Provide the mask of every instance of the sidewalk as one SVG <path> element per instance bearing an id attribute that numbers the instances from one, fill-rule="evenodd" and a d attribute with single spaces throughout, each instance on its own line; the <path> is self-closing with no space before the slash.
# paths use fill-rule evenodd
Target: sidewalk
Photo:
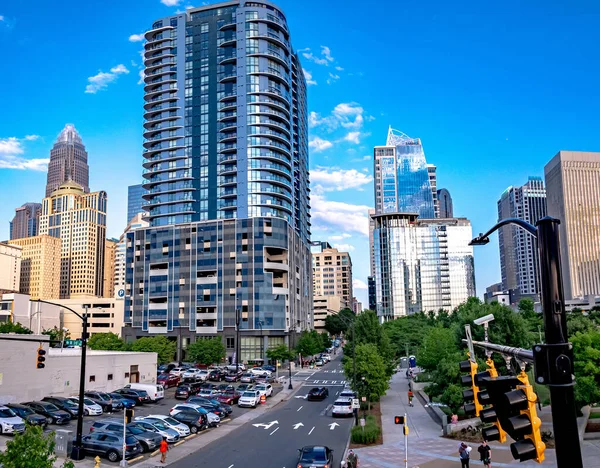
<path id="1" fill-rule="evenodd" d="M 434 422 L 421 401 L 417 398 L 413 399 L 414 407 L 409 407 L 407 399 L 408 382 L 403 373 L 397 373 L 392 378 L 388 392 L 381 400 L 383 441 L 382 445 L 358 449 L 354 449 L 359 457 L 361 468 L 401 468 L 405 467 L 404 458 L 405 448 L 401 425 L 394 425 L 394 416 L 407 414 L 409 431 L 408 442 L 408 467 L 415 468 L 455 468 L 461 466 L 458 457 L 458 441 L 441 437 L 442 433 L 441 425 Z M 491 443 L 493 467 L 527 467 L 540 466 L 534 462 L 528 462 L 520 463 L 512 458 L 509 444 Z M 554 450 L 546 450 L 546 459 L 542 466 L 556 466 Z M 482 466 L 478 459 L 475 444 L 471 444 L 474 451 L 471 462 L 472 466 Z M 595 448 L 600 451 L 600 446 Z"/>

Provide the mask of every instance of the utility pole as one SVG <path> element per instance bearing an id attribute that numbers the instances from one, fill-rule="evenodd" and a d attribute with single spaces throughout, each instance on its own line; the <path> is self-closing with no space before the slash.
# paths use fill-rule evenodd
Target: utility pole
<path id="1" fill-rule="evenodd" d="M 240 348 L 240 309 L 236 307 L 236 316 L 235 320 L 236 326 L 236 375 L 240 374 L 239 373 Z"/>

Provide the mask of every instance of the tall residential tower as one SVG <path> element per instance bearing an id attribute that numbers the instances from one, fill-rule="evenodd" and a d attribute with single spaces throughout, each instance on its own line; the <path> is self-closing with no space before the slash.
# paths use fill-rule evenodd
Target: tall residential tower
<path id="1" fill-rule="evenodd" d="M 67 124 L 58 136 L 50 154 L 50 160 L 48 166 L 46 193 L 46 197 L 50 197 L 51 193 L 64 183 L 69 182 L 73 182 L 81 186 L 85 193 L 89 193 L 89 175 L 88 156 L 80 136 L 72 124 Z"/>
<path id="2" fill-rule="evenodd" d="M 19 239 L 36 236 L 38 234 L 39 224 L 39 218 L 41 211 L 41 203 L 27 203 L 15 209 L 15 215 L 13 219 L 10 223 L 10 239 Z"/>

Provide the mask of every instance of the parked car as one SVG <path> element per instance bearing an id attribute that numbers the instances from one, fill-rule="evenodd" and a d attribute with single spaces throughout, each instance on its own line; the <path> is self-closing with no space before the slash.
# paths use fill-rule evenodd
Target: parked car
<path id="1" fill-rule="evenodd" d="M 227 370 L 232 371 L 244 371 L 246 370 L 246 366 L 244 364 L 240 363 L 238 364 L 231 364 L 226 366 Z"/>
<path id="2" fill-rule="evenodd" d="M 175 413 L 172 418 L 188 426 L 191 433 L 194 434 L 207 428 L 208 428 L 207 415 L 201 414 L 196 412 L 183 411 Z"/>
<path id="3" fill-rule="evenodd" d="M 231 414 L 233 411 L 233 407 L 230 405 L 226 403 L 221 402 L 215 398 L 209 398 L 208 401 L 213 404 L 218 406 L 224 410 L 227 415 Z"/>
<path id="4" fill-rule="evenodd" d="M 234 387 L 230 384 L 219 384 L 215 389 L 217 392 L 222 393 L 228 390 L 234 389 Z"/>
<path id="5" fill-rule="evenodd" d="M 255 379 L 255 383 L 266 384 L 272 383 L 276 380 L 275 379 L 272 374 L 270 375 L 262 374 L 264 375 L 256 376 Z"/>
<path id="6" fill-rule="evenodd" d="M 157 383 L 162 385 L 166 388 L 175 387 L 179 384 L 180 380 L 180 377 L 172 374 L 167 373 L 163 373 L 157 376 Z"/>
<path id="7" fill-rule="evenodd" d="M 307 400 L 309 401 L 318 400 L 322 400 L 328 397 L 329 395 L 328 389 L 325 387 L 315 387 L 310 390 L 307 395 Z"/>
<path id="8" fill-rule="evenodd" d="M 223 393 L 216 396 L 215 397 L 216 400 L 222 403 L 224 403 L 228 405 L 232 405 L 237 403 L 241 395 L 241 393 L 235 390 L 231 391 L 227 391 Z"/>
<path id="9" fill-rule="evenodd" d="M 241 396 L 238 401 L 238 407 L 242 407 L 246 406 L 255 408 L 260 402 L 260 393 L 254 390 L 250 390 L 244 392 Z"/>
<path id="10" fill-rule="evenodd" d="M 178 367 L 176 365 L 171 363 L 172 364 L 163 364 L 159 366 L 158 365 L 157 372 L 158 374 L 163 373 L 170 373 L 170 371 L 176 367 Z"/>
<path id="11" fill-rule="evenodd" d="M 254 384 L 245 383 L 240 385 L 236 388 L 236 389 L 239 394 L 240 392 L 240 396 L 244 391 L 252 390 L 254 388 Z"/>
<path id="12" fill-rule="evenodd" d="M 22 404 L 29 407 L 37 413 L 47 417 L 47 418 L 51 418 L 51 424 L 62 425 L 67 424 L 71 419 L 71 414 L 68 412 L 60 409 L 54 404 L 43 401 L 35 401 L 31 402 L 27 402 Z"/>
<path id="13" fill-rule="evenodd" d="M 162 436 L 155 432 L 150 432 L 139 428 L 132 424 L 128 424 L 126 427 L 126 434 L 134 437 L 141 445 L 143 452 L 148 452 L 158 448 L 162 440 Z M 123 434 L 123 421 L 112 419 L 106 419 L 94 422 L 90 428 L 90 432 L 108 432 L 120 434 Z"/>
<path id="14" fill-rule="evenodd" d="M 269 384 L 258 384 L 255 386 L 255 390 L 258 391 L 261 395 L 265 395 L 265 397 L 271 397 L 273 392 L 273 387 Z"/>
<path id="15" fill-rule="evenodd" d="M 220 418 L 213 413 L 208 411 L 199 405 L 195 404 L 178 404 L 171 409 L 169 414 L 172 416 L 177 413 L 183 411 L 194 411 L 198 413 L 207 415 L 207 419 L 209 426 L 217 426 L 220 422 Z"/>
<path id="16" fill-rule="evenodd" d="M 200 391 L 202 389 L 215 389 L 217 385 L 209 382 L 205 382 L 199 385 L 199 387 Z"/>
<path id="17" fill-rule="evenodd" d="M 159 434 L 163 437 L 165 437 L 168 443 L 173 443 L 178 442 L 180 438 L 179 433 L 175 430 L 167 427 L 163 422 L 159 421 L 154 422 L 144 421 L 133 421 L 131 424 L 138 427 L 142 430 L 149 432 L 154 432 Z"/>
<path id="18" fill-rule="evenodd" d="M 118 389 L 113 392 L 118 394 L 124 397 L 135 401 L 137 405 L 139 405 L 151 402 L 151 400 L 146 391 L 142 390 L 138 390 L 129 388 L 121 388 L 123 389 Z"/>
<path id="19" fill-rule="evenodd" d="M 181 375 L 187 371 L 188 369 L 184 367 L 176 367 L 172 369 L 171 369 L 169 373 L 173 375 L 181 377 Z"/>
<path id="20" fill-rule="evenodd" d="M 203 407 L 208 411 L 216 414 L 222 419 L 228 415 L 232 413 L 233 410 L 231 406 L 223 403 L 215 399 L 203 398 L 198 396 L 194 396 L 187 400 L 186 403 L 198 404 Z"/>
<path id="21" fill-rule="evenodd" d="M 241 372 L 229 371 L 225 376 L 225 381 L 228 382 L 234 382 L 239 381 L 243 373 Z"/>
<path id="22" fill-rule="evenodd" d="M 24 432 L 25 428 L 25 421 L 14 412 L 11 408 L 4 406 L 0 406 L 0 434 L 11 434 L 20 433 Z"/>
<path id="23" fill-rule="evenodd" d="M 198 393 L 197 395 L 203 397 L 208 397 L 212 398 L 217 396 L 221 393 L 214 389 L 201 389 Z"/>
<path id="24" fill-rule="evenodd" d="M 315 365 L 318 367 L 322 367 L 324 365 L 324 361 L 322 359 L 318 359 L 315 361 Z"/>
<path id="25" fill-rule="evenodd" d="M 73 417 L 77 417 L 78 413 L 79 413 L 78 408 L 78 403 L 74 402 L 67 398 L 63 397 L 58 397 L 48 396 L 50 397 L 45 397 L 40 400 L 46 402 L 51 403 L 58 407 L 58 408 L 67 412 Z"/>
<path id="26" fill-rule="evenodd" d="M 89 391 L 84 393 L 85 396 L 95 403 L 101 406 L 103 412 L 108 413 L 117 412 L 123 410 L 123 404 L 119 401 L 112 399 L 108 393 L 96 391 Z"/>
<path id="27" fill-rule="evenodd" d="M 136 406 L 136 400 L 124 396 L 118 393 L 114 392 L 110 393 L 109 392 L 110 397 L 114 400 L 120 401 L 123 404 L 124 408 L 132 408 Z"/>
<path id="28" fill-rule="evenodd" d="M 352 408 L 352 400 L 347 398 L 338 398 L 334 403 L 332 409 L 332 417 L 339 416 L 351 416 L 354 414 L 354 410 Z"/>
<path id="29" fill-rule="evenodd" d="M 211 413 L 219 417 L 219 419 L 226 419 L 227 414 L 222 407 L 206 402 L 201 402 L 197 400 L 193 401 L 186 401 L 186 404 L 190 404 L 197 405 L 205 409 L 209 413 Z"/>
<path id="30" fill-rule="evenodd" d="M 135 383 L 131 383 L 124 386 L 124 388 L 128 388 L 136 390 L 141 390 L 146 391 L 152 402 L 156 403 L 164 398 L 164 387 L 160 384 L 151 384 Z"/>
<path id="31" fill-rule="evenodd" d="M 135 420 L 139 420 L 151 422 L 155 421 L 159 421 L 165 424 L 168 428 L 176 430 L 179 433 L 180 437 L 187 437 L 190 433 L 189 427 L 170 416 L 160 415 L 149 415 L 151 416 L 140 417 L 136 417 Z"/>
<path id="32" fill-rule="evenodd" d="M 44 428 L 48 426 L 49 422 L 49 418 L 40 414 L 36 413 L 33 409 L 27 406 L 14 403 L 5 405 L 10 408 L 17 416 L 21 418 L 26 422 L 32 425 L 38 425 Z"/>
<path id="33" fill-rule="evenodd" d="M 208 374 L 208 380 L 213 381 L 219 381 L 219 382 L 225 379 L 225 375 L 226 375 L 223 371 L 215 369 Z"/>
<path id="34" fill-rule="evenodd" d="M 261 376 L 266 374 L 267 375 L 271 375 L 271 371 L 268 370 L 262 367 L 256 367 L 251 369 L 248 371 L 256 376 Z"/>
<path id="35" fill-rule="evenodd" d="M 252 383 L 254 382 L 256 378 L 254 374 L 249 372 L 243 374 L 240 379 L 240 382 L 245 383 Z"/>
<path id="36" fill-rule="evenodd" d="M 84 415 L 87 416 L 92 416 L 104 414 L 103 413 L 102 407 L 88 398 L 84 397 L 83 399 Z M 79 397 L 72 397 L 67 399 L 77 405 L 79 404 Z"/>
<path id="37" fill-rule="evenodd" d="M 271 372 L 272 373 L 276 372 L 276 367 L 272 365 L 263 365 L 262 368 Z"/>
<path id="38" fill-rule="evenodd" d="M 186 399 L 191 396 L 197 394 L 200 390 L 200 386 L 196 384 L 180 384 L 176 389 L 174 397 L 177 399 Z"/>
<path id="39" fill-rule="evenodd" d="M 123 441 L 122 434 L 103 432 L 98 432 L 87 435 L 82 438 L 82 444 L 85 452 L 91 455 L 102 455 L 113 463 L 117 462 L 123 458 Z M 126 459 L 132 458 L 142 453 L 142 448 L 138 441 L 132 436 L 125 437 L 125 455 Z"/>
<path id="40" fill-rule="evenodd" d="M 333 466 L 333 450 L 332 450 L 325 446 L 306 446 L 297 450 L 299 451 L 297 463 L 297 468 L 325 468 Z"/>

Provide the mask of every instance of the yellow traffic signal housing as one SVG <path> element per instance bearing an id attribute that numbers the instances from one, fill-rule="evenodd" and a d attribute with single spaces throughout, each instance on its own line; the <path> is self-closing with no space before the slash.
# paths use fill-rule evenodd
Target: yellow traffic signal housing
<path id="1" fill-rule="evenodd" d="M 46 352 L 41 345 L 37 350 L 37 354 L 36 367 L 37 369 L 41 369 L 45 368 L 45 363 L 46 357 L 45 359 Z"/>
<path id="2" fill-rule="evenodd" d="M 463 390 L 463 398 L 465 402 L 464 410 L 467 415 L 472 414 L 479 416 L 483 408 L 478 399 L 479 387 L 477 386 L 475 377 L 477 374 L 477 370 L 478 366 L 477 363 L 469 360 L 459 362 L 460 370 L 462 372 L 468 372 L 468 374 L 461 377 L 461 382 L 464 387 L 471 387 Z"/>

